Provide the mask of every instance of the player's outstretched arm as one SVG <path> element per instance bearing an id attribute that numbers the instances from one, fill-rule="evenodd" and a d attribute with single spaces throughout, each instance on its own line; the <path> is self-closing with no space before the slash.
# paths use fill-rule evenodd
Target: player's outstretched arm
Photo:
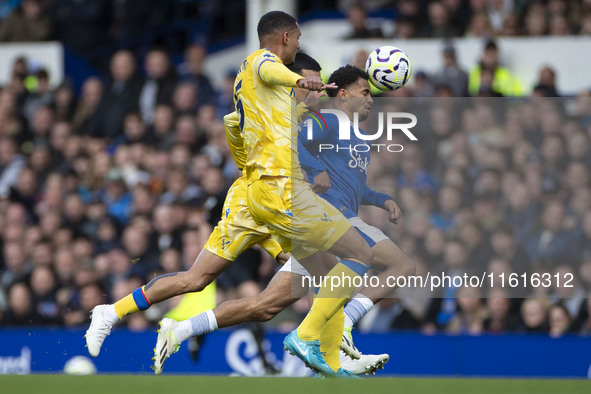
<path id="1" fill-rule="evenodd" d="M 314 91 L 321 91 L 327 89 L 335 89 L 337 88 L 336 84 L 332 83 L 330 84 L 326 84 L 322 81 L 320 77 L 312 77 L 304 78 L 297 81 L 297 85 L 298 87 Z"/>
<path id="2" fill-rule="evenodd" d="M 311 77 L 305 78 L 298 74 L 291 71 L 284 65 L 268 54 L 265 54 L 254 62 L 253 66 L 261 80 L 268 84 L 303 88 L 308 90 L 321 91 L 330 88 L 336 88 L 337 86 L 333 84 L 324 84 L 319 77 Z"/>

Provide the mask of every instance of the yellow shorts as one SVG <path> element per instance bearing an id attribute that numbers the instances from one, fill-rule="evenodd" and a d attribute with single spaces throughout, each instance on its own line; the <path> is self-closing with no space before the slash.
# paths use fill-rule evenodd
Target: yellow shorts
<path id="1" fill-rule="evenodd" d="M 221 219 L 213 230 L 204 248 L 210 252 L 229 261 L 234 261 L 242 253 L 256 244 L 258 244 L 270 254 L 274 259 L 283 251 L 278 242 L 273 239 L 267 227 L 259 225 L 252 218 L 246 204 L 248 186 L 245 178 L 241 177 L 235 181 L 228 191 L 224 204 Z"/>
<path id="2" fill-rule="evenodd" d="M 304 259 L 319 250 L 326 251 L 352 226 L 344 215 L 331 204 L 313 192 L 308 183 L 291 177 L 263 177 L 249 185 L 247 202 L 253 219 L 260 225 L 265 225 L 284 250 L 291 253 L 297 259 Z"/>

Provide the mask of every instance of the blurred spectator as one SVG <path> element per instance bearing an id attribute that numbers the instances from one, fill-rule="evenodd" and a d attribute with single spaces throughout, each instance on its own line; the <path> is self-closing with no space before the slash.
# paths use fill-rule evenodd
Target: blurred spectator
<path id="1" fill-rule="evenodd" d="M 132 198 L 128 191 L 124 181 L 123 175 L 119 169 L 113 167 L 108 173 L 105 178 L 106 185 L 105 189 L 101 191 L 101 196 L 102 200 L 105 204 L 108 213 L 119 221 L 119 223 L 125 225 L 129 219 L 131 214 L 131 206 Z"/>
<path id="2" fill-rule="evenodd" d="M 177 225 L 172 216 L 172 208 L 167 205 L 157 205 L 153 212 L 153 222 L 154 232 L 151 243 L 158 251 L 163 252 L 170 249 L 175 250 L 179 250 L 181 247 L 181 234 Z"/>
<path id="3" fill-rule="evenodd" d="M 207 53 L 206 48 L 202 45 L 195 44 L 190 46 L 185 50 L 184 63 L 180 64 L 178 68 L 178 73 L 183 80 L 191 82 L 195 86 L 197 93 L 197 106 L 215 103 L 215 93 L 209 78 L 204 71 L 204 63 Z"/>
<path id="4" fill-rule="evenodd" d="M 31 275 L 30 281 L 33 297 L 33 302 L 37 309 L 37 313 L 41 316 L 43 325 L 56 325 L 61 323 L 61 313 L 56 297 L 56 279 L 52 269 L 47 266 L 38 266 L 33 271 Z"/>
<path id="5" fill-rule="evenodd" d="M 522 27 L 520 19 L 518 14 L 514 13 L 509 13 L 505 18 L 503 22 L 501 31 L 499 33 L 500 36 L 520 36 L 522 32 Z"/>
<path id="6" fill-rule="evenodd" d="M 173 136 L 174 120 L 175 120 L 173 108 L 169 105 L 158 105 L 154 110 L 154 117 L 152 125 L 149 127 L 148 134 L 154 138 L 156 142 L 156 146 L 162 149 L 171 146 L 173 142 L 172 140 Z"/>
<path id="7" fill-rule="evenodd" d="M 433 332 L 440 328 L 445 328 L 456 315 L 458 308 L 458 290 L 460 289 L 453 284 L 453 277 L 460 276 L 467 272 L 467 254 L 466 249 L 462 243 L 454 240 L 449 240 L 445 245 L 443 253 L 443 260 L 437 270 L 444 273 L 450 277 L 450 280 L 444 281 L 433 296 L 437 298 L 432 298 L 429 305 L 422 329 L 426 332 Z"/>
<path id="8" fill-rule="evenodd" d="M 91 77 L 86 80 L 85 81 L 82 87 L 82 92 L 80 101 L 79 101 L 73 116 L 72 123 L 73 128 L 77 134 L 87 134 L 90 120 L 94 117 L 97 110 L 102 100 L 103 90 L 103 85 L 99 79 Z"/>
<path id="9" fill-rule="evenodd" d="M 555 36 L 564 36 L 571 35 L 571 32 L 568 20 L 564 15 L 553 15 L 550 20 L 550 35 Z"/>
<path id="10" fill-rule="evenodd" d="M 548 28 L 547 23 L 547 19 L 544 11 L 542 10 L 531 9 L 525 16 L 525 32 L 527 36 L 537 37 L 546 35 Z"/>
<path id="11" fill-rule="evenodd" d="M 434 178 L 425 168 L 423 161 L 423 155 L 419 148 L 413 145 L 406 148 L 403 154 L 405 159 L 402 162 L 402 170 L 397 179 L 398 187 L 411 187 L 416 189 L 420 192 L 433 192 L 438 188 Z"/>
<path id="12" fill-rule="evenodd" d="M 0 137 L 0 196 L 8 196 L 10 188 L 16 186 L 17 184 L 20 171 L 26 166 L 27 159 L 18 152 L 18 147 L 16 141 L 10 137 Z"/>
<path id="13" fill-rule="evenodd" d="M 363 4 L 360 2 L 352 5 L 348 8 L 347 13 L 348 20 L 351 28 L 351 32 L 344 39 L 356 39 L 379 38 L 383 38 L 383 34 L 380 28 L 371 26 L 368 20 L 367 12 Z"/>
<path id="14" fill-rule="evenodd" d="M 394 38 L 403 39 L 413 38 L 417 36 L 416 26 L 411 19 L 401 17 L 396 20 Z"/>
<path id="15" fill-rule="evenodd" d="M 202 197 L 203 194 L 200 188 L 195 183 L 190 182 L 185 171 L 180 169 L 171 171 L 167 180 L 166 181 L 166 187 L 167 191 L 161 197 L 160 202 L 164 204 L 170 204 L 178 200 L 187 203 L 198 203 Z"/>
<path id="16" fill-rule="evenodd" d="M 551 306 L 548 312 L 549 331 L 549 335 L 555 338 L 560 337 L 569 332 L 572 323 L 572 319 L 565 307 L 559 304 Z"/>
<path id="17" fill-rule="evenodd" d="M 38 186 L 35 174 L 30 168 L 25 167 L 20 171 L 17 186 L 10 188 L 10 200 L 20 204 L 26 209 L 28 218 L 33 220 L 34 216 L 35 206 L 40 198 L 40 194 L 38 191 Z"/>
<path id="18" fill-rule="evenodd" d="M 477 13 L 472 16 L 470 23 L 466 32 L 466 37 L 487 38 L 492 37 L 494 32 L 492 27 L 488 16 L 484 13 Z"/>
<path id="19" fill-rule="evenodd" d="M 514 6 L 514 0 L 495 0 L 487 2 L 487 15 L 491 25 L 494 32 L 498 32 L 502 31 L 503 23 L 513 10 Z"/>
<path id="20" fill-rule="evenodd" d="M 525 246 L 525 251 L 533 264 L 537 266 L 541 265 L 556 264 L 569 259 L 577 244 L 576 234 L 571 231 L 567 230 L 564 226 L 566 214 L 564 206 L 560 202 L 554 201 L 550 201 L 544 208 L 541 218 L 541 226 L 527 242 Z"/>
<path id="21" fill-rule="evenodd" d="M 196 85 L 190 82 L 182 82 L 177 85 L 173 94 L 173 106 L 177 115 L 182 114 L 192 115 L 196 113 L 198 105 L 198 93 Z"/>
<path id="22" fill-rule="evenodd" d="M 154 114 L 154 110 L 157 105 L 171 105 L 173 92 L 176 84 L 176 75 L 173 68 L 170 66 L 168 54 L 162 49 L 152 49 L 146 56 L 145 62 L 146 78 L 139 97 L 139 103 L 143 120 L 148 124 L 153 123 Z"/>
<path id="23" fill-rule="evenodd" d="M 500 65 L 500 61 L 498 47 L 494 41 L 489 41 L 485 46 L 481 59 L 478 65 L 471 69 L 469 75 L 469 91 L 471 95 L 476 95 L 484 88 L 489 88 L 496 92 L 505 96 L 518 96 L 522 94 L 520 82 L 517 79 L 508 69 Z M 485 74 L 488 78 L 484 78 Z"/>
<path id="24" fill-rule="evenodd" d="M 438 208 L 431 216 L 431 224 L 435 227 L 445 231 L 451 230 L 455 224 L 456 215 L 462 203 L 461 194 L 458 188 L 449 185 L 445 185 L 439 190 L 438 199 Z"/>
<path id="25" fill-rule="evenodd" d="M 51 18 L 44 8 L 43 0 L 21 0 L 21 5 L 15 9 L 8 15 L 2 21 L 0 25 L 0 42 L 10 42 L 45 41 L 51 39 L 53 35 L 53 23 Z"/>
<path id="26" fill-rule="evenodd" d="M 548 333 L 547 313 L 549 307 L 546 299 L 530 298 L 524 301 L 521 308 L 521 321 L 517 329 L 519 332 L 526 333 Z"/>
<path id="27" fill-rule="evenodd" d="M 100 284 L 90 281 L 90 282 L 82 284 L 78 293 L 77 301 L 69 305 L 64 315 L 64 322 L 67 327 L 81 327 L 87 325 L 89 320 L 90 312 L 96 305 L 103 304 L 106 302 L 104 290 L 101 288 Z"/>
<path id="28" fill-rule="evenodd" d="M 449 12 L 442 2 L 438 1 L 434 1 L 427 4 L 428 14 L 428 21 L 424 24 L 420 34 L 423 37 L 447 38 L 460 36 L 462 32 L 459 27 L 451 23 Z"/>
<path id="29" fill-rule="evenodd" d="M 488 314 L 487 318 L 484 320 L 483 325 L 484 330 L 488 333 L 495 334 L 500 334 L 512 331 L 514 322 L 512 321 L 511 312 L 511 299 L 508 299 L 509 295 L 506 290 L 497 288 L 489 291 L 486 303 Z"/>
<path id="30" fill-rule="evenodd" d="M 460 66 L 457 61 L 455 48 L 451 44 L 447 44 L 443 49 L 442 54 L 443 66 L 440 71 L 436 74 L 435 79 L 436 85 L 448 85 L 452 90 L 455 97 L 463 97 L 468 95 L 468 74 Z"/>
<path id="31" fill-rule="evenodd" d="M 158 259 L 158 254 L 150 246 L 148 233 L 138 225 L 132 225 L 127 227 L 126 227 L 122 235 L 122 246 L 131 260 L 133 265 L 131 271 L 134 274 L 146 279 L 149 273 L 161 270 Z"/>
<path id="32" fill-rule="evenodd" d="M 422 71 L 418 71 L 415 75 L 412 88 L 413 92 L 413 96 L 418 98 L 425 97 L 433 97 L 434 91 L 432 84 L 430 82 L 428 77 L 426 73 Z"/>
<path id="33" fill-rule="evenodd" d="M 132 53 L 125 50 L 116 52 L 111 59 L 111 72 L 112 80 L 103 97 L 101 102 L 88 127 L 91 134 L 96 137 L 103 138 L 112 139 L 122 134 L 123 130 L 123 119 L 128 113 L 139 110 L 138 99 L 140 94 L 141 84 L 141 79 L 137 76 L 135 60 Z"/>
<path id="34" fill-rule="evenodd" d="M 479 289 L 470 287 L 463 287 L 457 291 L 458 312 L 447 325 L 447 332 L 454 334 L 465 334 L 476 335 L 481 334 L 484 330 L 484 323 L 487 317 L 487 312 L 482 302 Z"/>
<path id="35" fill-rule="evenodd" d="M 60 84 L 53 94 L 54 99 L 51 106 L 55 114 L 56 120 L 61 121 L 71 122 L 76 108 L 76 101 L 73 84 L 70 80 L 66 80 Z"/>
<path id="36" fill-rule="evenodd" d="M 23 105 L 23 115 L 30 121 L 37 109 L 44 106 L 48 106 L 53 103 L 54 96 L 50 89 L 49 76 L 47 70 L 41 69 L 36 73 L 37 86 L 36 90 L 28 94 Z"/>
<path id="37" fill-rule="evenodd" d="M 3 288 L 7 289 L 14 283 L 28 280 L 32 268 L 30 263 L 26 261 L 26 256 L 24 253 L 22 245 L 17 241 L 8 242 L 4 239 L 3 248 L 3 260 L 4 266 L 1 274 L 0 275 L 0 284 Z"/>
<path id="38" fill-rule="evenodd" d="M 591 35 L 591 11 L 587 11 L 583 16 L 581 20 L 581 24 L 578 33 L 580 35 Z"/>
<path id="39" fill-rule="evenodd" d="M 43 323 L 43 319 L 37 312 L 33 303 L 31 292 L 25 283 L 15 282 L 8 290 L 7 296 L 9 309 L 5 312 L 1 322 L 3 326 L 37 326 Z"/>
<path id="40" fill-rule="evenodd" d="M 554 69 L 549 66 L 544 66 L 540 71 L 538 82 L 534 88 L 534 93 L 536 92 L 540 93 L 539 96 L 544 97 L 560 97 L 556 89 L 556 74 Z"/>

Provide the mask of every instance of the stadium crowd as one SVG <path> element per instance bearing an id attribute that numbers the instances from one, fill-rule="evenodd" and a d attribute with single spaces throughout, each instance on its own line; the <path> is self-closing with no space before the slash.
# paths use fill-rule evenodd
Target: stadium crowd
<path id="1" fill-rule="evenodd" d="M 139 63 L 134 52 L 119 49 L 110 57 L 108 78 L 92 77 L 85 80 L 78 98 L 68 77 L 53 90 L 51 76 L 25 57 L 14 61 L 11 80 L 0 92 L 0 326 L 87 326 L 89 311 L 97 304 L 116 301 L 156 275 L 190 268 L 219 217 L 227 189 L 238 173 L 226 143 L 222 117 L 232 110 L 233 73 L 229 73 L 223 86 L 213 87 L 202 67 L 208 53 L 203 45 L 186 46 L 182 62 L 176 66 L 162 47 L 151 48 Z M 455 61 L 455 49 L 447 44 L 442 51 L 444 67 L 436 75 L 416 74 L 408 86 L 391 94 L 390 106 L 412 108 L 424 122 L 419 143 L 400 142 L 405 148 L 402 154 L 373 155 L 369 185 L 392 195 L 404 211 L 404 222 L 394 227 L 380 209 L 362 209 L 366 221 L 379 226 L 413 258 L 421 275 L 428 271 L 516 273 L 528 272 L 573 273 L 575 287 L 530 288 L 517 296 L 506 289 L 441 288 L 435 298 L 420 296 L 407 289 L 380 303 L 360 323 L 360 330 L 378 332 L 401 329 L 457 333 L 538 332 L 558 336 L 568 333 L 591 334 L 591 130 L 591 90 L 582 90 L 576 98 L 561 98 L 555 86 L 556 71 L 542 67 L 536 87 L 524 87 L 498 61 L 498 47 L 490 40 L 484 47 L 482 61 L 466 71 Z M 397 37 L 406 22 L 407 35 L 424 37 L 568 34 L 591 34 L 590 1 L 447 1 L 423 3 L 398 0 Z M 40 0 L 23 0 L 21 6 L 5 12 L 0 27 L 0 41 L 42 40 L 52 38 L 57 24 Z M 218 280 L 218 300 L 230 298 L 245 280 L 263 287 L 275 271 L 274 262 L 263 253 L 250 254 L 247 269 L 240 269 Z M 150 328 L 178 299 L 146 313 L 137 313 L 124 322 L 132 329 Z M 286 328 L 298 323 L 310 306 L 304 299 L 269 323 Z M 48 19 L 46 32 L 40 22 L 34 34 L 9 18 Z M 366 11 L 345 2 L 353 27 Z M 501 96 L 524 97 L 523 101 L 511 101 Z M 2 2 L 3 10 L 15 1 Z"/>

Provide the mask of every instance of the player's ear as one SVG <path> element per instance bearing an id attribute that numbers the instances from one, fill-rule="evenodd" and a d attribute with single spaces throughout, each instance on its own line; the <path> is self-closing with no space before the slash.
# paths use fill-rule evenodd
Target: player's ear
<path id="1" fill-rule="evenodd" d="M 289 40 L 289 32 L 283 32 L 282 37 L 282 45 L 287 45 Z"/>

